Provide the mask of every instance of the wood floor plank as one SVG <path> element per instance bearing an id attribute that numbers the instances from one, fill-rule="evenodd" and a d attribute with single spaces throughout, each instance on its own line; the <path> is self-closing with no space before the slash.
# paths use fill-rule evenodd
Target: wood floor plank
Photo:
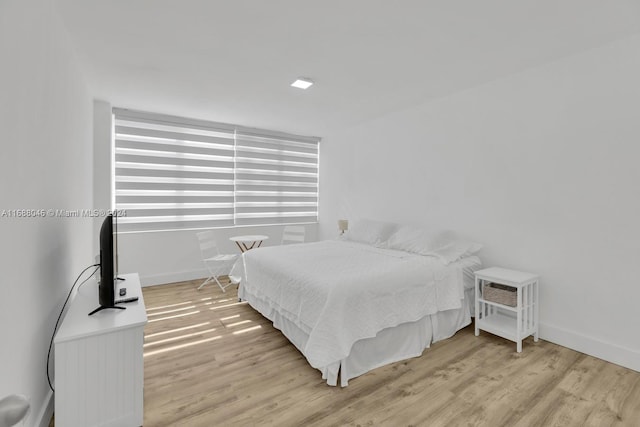
<path id="1" fill-rule="evenodd" d="M 310 367 L 302 354 L 267 320 L 245 303 L 238 303 L 235 286 L 224 292 L 212 284 L 196 291 L 202 280 L 143 288 L 150 321 L 145 330 L 145 426 L 437 426 L 636 426 L 640 417 L 640 373 L 543 341 L 526 340 L 522 354 L 516 353 L 514 344 L 485 332 L 476 338 L 470 325 L 450 339 L 434 344 L 419 357 L 385 366 L 351 380 L 346 388 L 328 387 L 318 371 Z"/>
<path id="2" fill-rule="evenodd" d="M 640 420 L 640 375 L 629 374 L 628 376 L 634 378 L 635 382 L 632 388 L 628 390 L 620 387 L 621 393 L 627 392 L 622 401 L 620 401 L 620 409 L 618 417 L 621 421 L 630 420 Z"/>

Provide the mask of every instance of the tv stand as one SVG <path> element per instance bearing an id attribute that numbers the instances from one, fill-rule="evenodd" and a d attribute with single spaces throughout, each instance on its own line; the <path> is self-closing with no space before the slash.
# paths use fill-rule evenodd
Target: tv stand
<path id="1" fill-rule="evenodd" d="M 138 274 L 123 275 L 127 284 L 127 295 L 139 299 L 128 304 L 125 310 L 107 310 L 103 308 L 125 308 L 121 307 L 101 307 L 91 316 L 86 316 L 98 300 L 98 287 L 89 283 L 80 288 L 70 303 L 66 314 L 54 339 L 55 347 L 55 424 L 68 427 L 88 427 L 143 426 L 143 399 L 144 367 L 143 356 L 144 326 L 148 322 Z"/>
<path id="2" fill-rule="evenodd" d="M 126 307 L 114 306 L 101 306 L 91 311 L 88 315 L 90 316 L 102 310 L 107 309 L 119 309 L 123 310 L 127 308 Z"/>

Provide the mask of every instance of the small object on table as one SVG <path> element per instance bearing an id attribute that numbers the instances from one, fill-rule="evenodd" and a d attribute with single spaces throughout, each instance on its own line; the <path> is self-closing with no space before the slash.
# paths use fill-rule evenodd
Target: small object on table
<path id="1" fill-rule="evenodd" d="M 129 297 L 123 299 L 117 300 L 116 299 L 114 303 L 117 304 L 128 303 L 138 301 L 139 298 L 137 297 Z"/>
<path id="2" fill-rule="evenodd" d="M 269 237 L 265 235 L 243 235 L 237 236 L 230 237 L 230 240 L 234 241 L 243 253 L 251 249 L 260 247 L 263 241 L 268 239 Z"/>

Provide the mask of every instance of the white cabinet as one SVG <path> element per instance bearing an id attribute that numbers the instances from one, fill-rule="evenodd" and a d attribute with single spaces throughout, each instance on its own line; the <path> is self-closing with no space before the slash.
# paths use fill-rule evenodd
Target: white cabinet
<path id="1" fill-rule="evenodd" d="M 531 335 L 535 336 L 534 341 L 538 342 L 539 306 L 538 302 L 539 284 L 539 277 L 534 274 L 494 267 L 475 271 L 475 286 L 476 290 L 475 307 L 475 335 L 478 336 L 480 329 L 516 342 L 518 352 L 522 352 L 522 340 Z M 485 288 L 491 284 L 506 285 L 516 296 L 513 306 L 507 303 L 501 303 L 499 298 L 491 298 Z M 495 288 L 490 290 L 495 292 Z"/>
<path id="2" fill-rule="evenodd" d="M 138 296 L 138 301 L 121 305 L 125 310 L 106 309 L 88 317 L 89 313 L 98 306 L 97 283 L 93 282 L 85 283 L 75 296 L 55 337 L 55 424 L 66 427 L 111 426 L 141 426 L 143 422 L 143 350 L 144 328 L 147 318 L 138 274 L 121 275 L 125 280 L 118 285 L 127 288 L 126 297 Z"/>

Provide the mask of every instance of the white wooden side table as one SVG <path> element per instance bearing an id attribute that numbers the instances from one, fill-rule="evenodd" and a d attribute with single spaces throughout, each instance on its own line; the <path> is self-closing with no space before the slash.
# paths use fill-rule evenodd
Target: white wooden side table
<path id="1" fill-rule="evenodd" d="M 496 267 L 475 271 L 475 314 L 475 336 L 479 335 L 480 329 L 489 332 L 515 342 L 517 346 L 517 352 L 522 352 L 522 340 L 533 334 L 534 342 L 538 342 L 539 320 L 539 306 L 538 302 L 539 290 L 539 275 Z M 517 293 L 516 301 L 514 306 L 492 300 L 486 298 L 485 287 L 490 283 L 507 286 Z"/>
<path id="2" fill-rule="evenodd" d="M 126 310 L 104 310 L 92 316 L 88 316 L 98 300 L 98 286 L 88 284 L 77 292 L 54 338 L 55 348 L 55 425 L 74 427 L 107 426 L 141 426 L 143 422 L 144 363 L 143 358 L 144 328 L 148 320 L 138 273 L 121 275 L 126 280 L 118 284 L 127 288 L 127 297 L 137 296 L 139 300 L 126 304 Z"/>

